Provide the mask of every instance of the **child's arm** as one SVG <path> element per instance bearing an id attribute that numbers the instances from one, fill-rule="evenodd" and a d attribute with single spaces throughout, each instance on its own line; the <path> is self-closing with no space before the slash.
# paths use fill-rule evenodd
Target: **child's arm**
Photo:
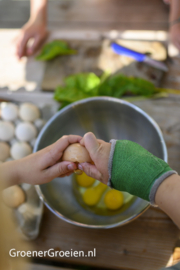
<path id="1" fill-rule="evenodd" d="M 156 204 L 178 225 L 179 229 L 180 227 L 180 176 L 176 174 L 174 174 L 164 180 L 157 190 L 156 194 L 155 199 Z"/>
<path id="2" fill-rule="evenodd" d="M 35 185 L 42 184 L 49 182 L 57 177 L 63 177 L 72 174 L 75 169 L 77 169 L 77 165 L 72 162 L 60 161 L 62 156 L 63 152 L 70 144 L 78 142 L 83 138 L 75 135 L 70 135 L 68 136 L 64 136 L 53 144 L 39 151 L 24 158 L 19 160 L 11 161 L 0 164 L 0 180 L 3 186 L 6 187 L 14 185 L 23 183 L 27 183 Z"/>
<path id="3" fill-rule="evenodd" d="M 81 163 L 78 167 L 88 175 L 106 184 L 110 184 L 114 188 L 121 191 L 125 191 L 149 201 L 153 204 L 156 204 L 171 217 L 174 222 L 180 227 L 180 177 L 162 160 L 154 156 L 138 144 L 128 141 L 118 141 L 111 144 L 97 139 L 92 133 L 86 133 L 80 143 L 86 147 L 94 163 L 94 165 L 86 163 Z"/>

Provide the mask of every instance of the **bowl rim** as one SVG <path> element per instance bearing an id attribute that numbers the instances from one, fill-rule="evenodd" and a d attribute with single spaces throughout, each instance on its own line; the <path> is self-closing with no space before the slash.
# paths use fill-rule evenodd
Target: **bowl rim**
<path id="1" fill-rule="evenodd" d="M 80 100 L 70 104 L 65 107 L 59 111 L 53 116 L 52 116 L 42 129 L 39 134 L 34 147 L 33 152 L 37 152 L 37 149 L 42 136 L 44 132 L 59 115 L 64 113 L 70 109 L 70 108 L 75 107 L 82 104 L 94 101 L 110 101 L 121 104 L 126 105 L 137 111 L 141 114 L 153 125 L 157 132 L 160 138 L 161 146 L 162 144 L 163 158 L 166 163 L 168 161 L 168 157 L 166 145 L 161 131 L 158 125 L 154 119 L 148 114 L 137 106 L 127 101 L 121 99 L 110 97 L 102 96 L 100 97 L 93 97 Z M 146 206 L 137 214 L 135 214 L 129 218 L 124 221 L 122 221 L 108 225 L 92 225 L 86 224 L 71 220 L 56 210 L 54 208 L 47 200 L 41 190 L 40 185 L 35 185 L 36 190 L 40 198 L 51 212 L 55 214 L 56 216 L 69 223 L 75 225 L 82 227 L 89 228 L 104 229 L 113 228 L 119 226 L 121 226 L 127 224 L 136 219 L 141 215 L 150 207 L 150 203 L 148 201 Z M 141 200 L 143 199 L 138 198 Z"/>

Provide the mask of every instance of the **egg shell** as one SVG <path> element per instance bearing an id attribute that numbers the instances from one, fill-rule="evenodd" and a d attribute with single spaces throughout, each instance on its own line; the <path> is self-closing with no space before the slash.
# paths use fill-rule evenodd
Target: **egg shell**
<path id="1" fill-rule="evenodd" d="M 24 142 L 18 142 L 16 143 L 12 146 L 10 151 L 11 153 L 11 157 L 16 160 L 20 159 L 32 153 L 32 149 L 28 143 Z"/>
<path id="2" fill-rule="evenodd" d="M 4 142 L 0 142 L 0 161 L 2 162 L 9 158 L 10 156 L 10 148 L 8 144 Z"/>
<path id="3" fill-rule="evenodd" d="M 24 191 L 18 186 L 16 185 L 11 187 L 10 187 L 4 190 L 3 189 L 2 197 L 4 202 L 7 206 L 12 208 L 16 208 L 23 203 L 24 203 L 25 199 L 25 195 Z"/>
<path id="4" fill-rule="evenodd" d="M 39 118 L 40 118 L 40 112 L 38 108 L 38 107 L 33 104 L 29 103 L 23 103 L 20 107 L 19 111 L 19 115 L 22 120 L 27 121 L 31 121 L 29 122 L 33 121 L 32 122 Z"/>
<path id="5" fill-rule="evenodd" d="M 18 117 L 19 110 L 18 106 L 12 103 L 9 103 L 3 102 L 1 106 L 1 116 L 3 120 L 12 121 L 16 120 Z"/>
<path id="6" fill-rule="evenodd" d="M 86 148 L 78 143 L 73 143 L 75 144 L 72 144 L 65 149 L 62 159 L 64 161 L 68 161 L 80 163 L 87 162 L 92 162 L 92 161 Z"/>
<path id="7" fill-rule="evenodd" d="M 5 121 L 0 121 L 0 140 L 5 141 L 10 141 L 14 136 L 15 130 L 14 126 L 11 122 Z"/>
<path id="8" fill-rule="evenodd" d="M 37 118 L 34 122 L 34 124 L 39 131 L 41 130 L 44 125 L 45 125 L 46 121 L 40 118 L 38 120 Z"/>
<path id="9" fill-rule="evenodd" d="M 17 138 L 21 141 L 28 141 L 28 142 L 34 139 L 37 135 L 37 130 L 33 124 L 29 122 L 23 122 L 18 125 L 17 126 L 15 132 Z"/>

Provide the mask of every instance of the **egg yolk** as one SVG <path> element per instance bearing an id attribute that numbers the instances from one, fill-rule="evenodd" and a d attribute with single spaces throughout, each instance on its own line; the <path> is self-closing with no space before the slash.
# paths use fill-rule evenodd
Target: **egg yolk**
<path id="1" fill-rule="evenodd" d="M 90 206 L 94 206 L 98 203 L 101 198 L 102 195 L 107 188 L 107 185 L 105 185 L 101 183 L 100 182 L 97 186 L 88 188 L 84 193 L 83 195 L 83 199 L 84 203 Z"/>
<path id="2" fill-rule="evenodd" d="M 81 175 L 76 175 L 76 180 L 79 186 L 84 187 L 90 187 L 95 181 L 96 180 L 88 176 L 83 172 Z"/>
<path id="3" fill-rule="evenodd" d="M 112 189 L 113 190 L 110 190 L 106 193 L 104 198 L 104 202 L 106 206 L 109 210 L 116 210 L 122 206 L 123 204 L 124 197 L 122 192 Z"/>

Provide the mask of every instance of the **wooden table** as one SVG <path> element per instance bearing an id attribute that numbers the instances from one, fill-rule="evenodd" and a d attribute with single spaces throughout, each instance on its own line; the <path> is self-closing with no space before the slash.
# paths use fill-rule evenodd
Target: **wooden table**
<path id="1" fill-rule="evenodd" d="M 147 270 L 158 269 L 161 267 L 166 265 L 169 260 L 178 237 L 179 232 L 177 228 L 168 217 L 157 208 L 151 208 L 135 221 L 128 225 L 112 229 L 104 230 L 97 230 L 81 228 L 66 223 L 60 220 L 46 209 L 44 216 L 40 236 L 34 242 L 33 250 L 47 250 L 52 248 L 58 251 L 62 250 L 64 251 L 73 249 L 74 250 L 83 250 L 86 255 L 89 250 L 96 248 L 97 258 L 52 258 L 50 259 L 76 264 L 80 264 L 100 267 L 103 269 L 143 269 Z"/>

